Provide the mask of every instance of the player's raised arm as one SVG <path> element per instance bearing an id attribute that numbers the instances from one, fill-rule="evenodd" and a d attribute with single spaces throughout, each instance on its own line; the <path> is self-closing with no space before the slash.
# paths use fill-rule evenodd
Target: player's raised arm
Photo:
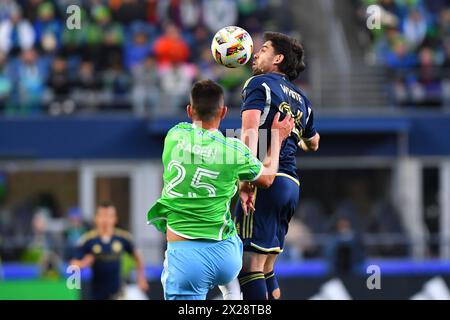
<path id="1" fill-rule="evenodd" d="M 247 110 L 242 113 L 242 126 L 241 139 L 243 143 L 249 147 L 253 155 L 257 157 L 257 152 L 259 133 L 259 126 L 261 115 L 261 111 L 256 109 L 252 110 Z"/>
<path id="2" fill-rule="evenodd" d="M 281 146 L 283 142 L 291 133 L 294 127 L 294 121 L 290 115 L 286 115 L 285 119 L 283 121 L 279 121 L 280 113 L 277 113 L 274 118 L 272 125 L 271 132 L 272 135 L 271 144 L 266 157 L 263 162 L 264 168 L 261 176 L 256 180 L 252 183 L 255 185 L 262 188 L 269 188 L 272 184 L 275 178 L 278 171 L 279 161 L 279 157 Z"/>

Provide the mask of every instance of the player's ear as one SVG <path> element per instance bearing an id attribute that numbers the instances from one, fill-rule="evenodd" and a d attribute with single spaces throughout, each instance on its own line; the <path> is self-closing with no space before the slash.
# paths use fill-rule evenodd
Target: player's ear
<path id="1" fill-rule="evenodd" d="M 285 56 L 282 54 L 277 54 L 275 57 L 274 64 L 277 65 L 281 64 L 284 60 Z"/>
<path id="2" fill-rule="evenodd" d="M 224 107 L 221 107 L 220 113 L 221 119 L 222 120 L 224 119 L 227 113 L 228 109 L 226 106 L 222 106 Z"/>
<path id="3" fill-rule="evenodd" d="M 187 105 L 186 112 L 187 110 L 187 114 L 190 119 L 192 119 L 193 111 L 192 112 L 192 107 L 191 105 Z"/>

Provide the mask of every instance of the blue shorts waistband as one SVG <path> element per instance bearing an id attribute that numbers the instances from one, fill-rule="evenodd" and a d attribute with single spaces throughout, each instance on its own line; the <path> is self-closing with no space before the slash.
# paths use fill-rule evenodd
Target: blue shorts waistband
<path id="1" fill-rule="evenodd" d="M 237 237 L 235 235 L 223 240 L 219 241 L 207 239 L 199 239 L 182 241 L 170 242 L 167 243 L 167 249 L 200 249 L 208 247 L 216 244 L 221 242 L 230 241 L 233 237 Z"/>

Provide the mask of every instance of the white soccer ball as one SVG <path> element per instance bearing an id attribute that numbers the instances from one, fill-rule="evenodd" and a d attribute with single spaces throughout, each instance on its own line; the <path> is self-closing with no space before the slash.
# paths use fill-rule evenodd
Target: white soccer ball
<path id="1" fill-rule="evenodd" d="M 221 29 L 217 32 L 212 41 L 211 48 L 212 54 L 214 59 L 217 63 L 229 68 L 236 68 L 245 65 L 251 58 L 253 51 L 253 41 L 249 33 L 242 28 L 235 26 L 229 26 Z"/>

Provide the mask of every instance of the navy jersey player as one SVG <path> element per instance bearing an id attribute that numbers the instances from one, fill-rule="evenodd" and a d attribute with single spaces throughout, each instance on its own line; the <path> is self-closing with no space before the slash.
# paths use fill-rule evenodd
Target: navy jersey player
<path id="1" fill-rule="evenodd" d="M 92 266 L 91 296 L 95 300 L 100 300 L 117 299 L 122 298 L 121 259 L 122 254 L 127 253 L 133 257 L 136 263 L 137 281 L 140 288 L 146 292 L 148 289 L 148 284 L 144 272 L 144 264 L 141 256 L 135 248 L 130 234 L 126 231 L 115 228 L 117 220 L 116 208 L 110 203 L 103 203 L 97 209 L 95 219 L 96 228 L 82 236 L 79 243 L 75 259 L 70 263 L 81 268 Z"/>
<path id="2" fill-rule="evenodd" d="M 289 138 L 284 142 L 280 154 L 278 175 L 270 189 L 257 189 L 248 182 L 240 185 L 240 201 L 235 212 L 238 229 L 244 245 L 243 267 L 239 279 L 244 300 L 280 299 L 280 292 L 274 268 L 278 254 L 282 252 L 289 222 L 296 209 L 299 198 L 299 189 L 300 185 L 296 165 L 296 156 L 298 148 L 306 152 L 318 150 L 320 137 L 314 126 L 314 117 L 310 102 L 303 93 L 292 83 L 305 68 L 303 46 L 297 41 L 283 33 L 264 33 L 265 42 L 262 48 L 255 54 L 252 67 L 254 76 L 248 80 L 244 87 L 242 109 L 242 139 L 259 158 L 264 157 L 262 145 L 270 147 L 270 129 L 274 116 L 278 112 L 291 115 L 295 122 L 295 126 Z"/>

